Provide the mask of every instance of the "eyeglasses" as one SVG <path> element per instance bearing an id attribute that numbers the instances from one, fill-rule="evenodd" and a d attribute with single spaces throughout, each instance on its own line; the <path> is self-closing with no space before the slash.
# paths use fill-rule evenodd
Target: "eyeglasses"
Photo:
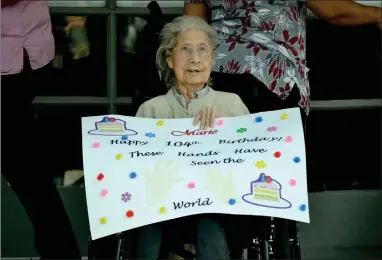
<path id="1" fill-rule="evenodd" d="M 181 56 L 179 57 L 189 60 L 193 55 L 193 54 L 195 50 L 201 60 L 203 60 L 207 59 L 211 56 L 213 52 L 213 48 L 210 46 L 200 46 L 195 49 L 191 46 L 187 45 L 185 45 L 178 48 L 174 48 L 174 50 L 178 51 L 177 54 Z"/>

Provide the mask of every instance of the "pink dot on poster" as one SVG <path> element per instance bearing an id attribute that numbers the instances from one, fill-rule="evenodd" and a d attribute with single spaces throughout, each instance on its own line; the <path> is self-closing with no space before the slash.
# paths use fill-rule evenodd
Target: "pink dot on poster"
<path id="1" fill-rule="evenodd" d="M 293 140 L 292 136 L 288 136 L 285 138 L 285 142 L 288 143 L 294 142 L 293 141 Z"/>
<path id="2" fill-rule="evenodd" d="M 224 121 L 221 119 L 219 120 L 218 120 L 216 124 L 219 126 L 223 126 L 224 125 Z"/>
<path id="3" fill-rule="evenodd" d="M 296 186 L 296 180 L 295 179 L 291 179 L 290 181 L 289 179 L 289 185 L 292 186 Z"/>
<path id="4" fill-rule="evenodd" d="M 106 197 L 108 194 L 108 190 L 104 189 L 101 191 L 101 196 L 104 197 Z"/>
<path id="5" fill-rule="evenodd" d="M 97 148 L 99 148 L 101 144 L 99 143 L 101 142 L 94 142 L 92 145 L 92 147 L 96 149 Z"/>
<path id="6" fill-rule="evenodd" d="M 189 182 L 187 186 L 188 188 L 189 189 L 194 189 L 195 187 L 195 183 L 191 182 L 190 183 Z"/>

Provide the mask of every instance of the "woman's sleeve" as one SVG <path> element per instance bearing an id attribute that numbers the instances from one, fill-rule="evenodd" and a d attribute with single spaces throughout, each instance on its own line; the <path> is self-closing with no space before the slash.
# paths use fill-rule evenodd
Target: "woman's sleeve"
<path id="1" fill-rule="evenodd" d="M 153 111 L 152 107 L 151 107 L 145 102 L 139 107 L 137 112 L 135 116 L 135 117 L 148 118 L 152 118 L 153 116 Z"/>
<path id="2" fill-rule="evenodd" d="M 232 100 L 232 102 L 230 108 L 229 114 L 234 117 L 234 116 L 249 115 L 250 113 L 248 109 L 241 99 L 238 95 L 234 94 Z"/>

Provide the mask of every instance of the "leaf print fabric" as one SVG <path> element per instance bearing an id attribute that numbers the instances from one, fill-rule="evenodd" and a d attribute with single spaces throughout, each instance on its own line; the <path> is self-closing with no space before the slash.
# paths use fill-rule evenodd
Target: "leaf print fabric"
<path id="1" fill-rule="evenodd" d="M 310 107 L 310 94 L 309 83 L 307 74 L 309 70 L 306 65 L 306 56 L 305 49 L 307 8 L 305 2 L 300 0 L 185 0 L 190 3 L 205 3 L 211 8 L 211 19 L 212 25 L 217 31 L 222 43 L 218 50 L 213 71 L 235 74 L 250 73 L 266 85 L 268 89 L 284 100 L 288 97 L 293 87 L 298 87 L 301 97 L 299 104 L 308 114 Z"/>

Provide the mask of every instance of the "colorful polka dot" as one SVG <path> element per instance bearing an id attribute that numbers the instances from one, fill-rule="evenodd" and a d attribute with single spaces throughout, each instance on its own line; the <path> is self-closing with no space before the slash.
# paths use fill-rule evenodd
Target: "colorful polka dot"
<path id="1" fill-rule="evenodd" d="M 219 120 L 218 120 L 216 124 L 219 126 L 223 126 L 224 125 L 224 121 L 221 119 Z"/>
<path id="2" fill-rule="evenodd" d="M 119 160 L 121 160 L 123 156 L 122 157 L 122 153 L 121 155 L 120 153 L 116 155 L 116 159 Z"/>
<path id="3" fill-rule="evenodd" d="M 281 120 L 287 120 L 289 118 L 288 114 L 283 113 L 281 116 Z"/>
<path id="4" fill-rule="evenodd" d="M 292 136 L 288 136 L 285 138 L 285 142 L 288 143 L 292 143 L 293 141 L 293 140 Z"/>
<path id="5" fill-rule="evenodd" d="M 307 206 L 304 204 L 303 204 L 299 206 L 299 210 L 303 212 L 307 210 Z"/>
<path id="6" fill-rule="evenodd" d="M 131 172 L 129 175 L 131 179 L 135 179 L 137 177 L 137 173 L 135 172 Z"/>
<path id="7" fill-rule="evenodd" d="M 101 143 L 100 145 L 100 142 L 95 142 L 92 144 L 92 148 L 96 149 L 100 147 Z"/>
<path id="8" fill-rule="evenodd" d="M 122 140 L 126 141 L 127 139 L 128 141 L 128 136 L 127 135 L 123 135 L 122 138 Z"/>
<path id="9" fill-rule="evenodd" d="M 97 177 L 97 178 L 100 182 L 104 177 L 104 174 L 100 173 L 99 173 Z"/>
<path id="10" fill-rule="evenodd" d="M 294 157 L 293 161 L 296 163 L 300 163 L 301 159 L 298 157 Z"/>
<path id="11" fill-rule="evenodd" d="M 293 187 L 296 186 L 296 180 L 294 179 L 290 179 L 289 181 L 289 185 Z"/>
<path id="12" fill-rule="evenodd" d="M 194 189 L 195 187 L 195 183 L 191 182 L 189 184 L 188 182 L 187 188 L 190 189 Z"/>
<path id="13" fill-rule="evenodd" d="M 159 128 L 160 127 L 164 126 L 164 121 L 163 120 L 159 120 L 156 124 Z"/>
<path id="14" fill-rule="evenodd" d="M 278 151 L 274 153 L 274 157 L 276 158 L 280 158 L 281 156 L 281 152 Z"/>
<path id="15" fill-rule="evenodd" d="M 236 200 L 232 198 L 230 199 L 229 199 L 228 203 L 231 205 L 235 205 L 236 204 Z"/>
<path id="16" fill-rule="evenodd" d="M 256 123 L 260 123 L 264 121 L 263 120 L 262 117 L 256 117 L 255 120 Z"/>
<path id="17" fill-rule="evenodd" d="M 167 208 L 163 206 L 159 209 L 160 214 L 161 213 L 166 213 L 167 212 Z"/>
<path id="18" fill-rule="evenodd" d="M 100 224 L 106 224 L 107 222 L 107 218 L 105 217 L 101 217 L 100 220 Z"/>
<path id="19" fill-rule="evenodd" d="M 104 189 L 101 191 L 101 196 L 104 197 L 106 197 L 108 194 L 109 193 L 108 190 Z"/>
<path id="20" fill-rule="evenodd" d="M 132 218 L 134 215 L 134 211 L 130 210 L 129 209 L 126 213 L 126 215 L 128 218 Z"/>

